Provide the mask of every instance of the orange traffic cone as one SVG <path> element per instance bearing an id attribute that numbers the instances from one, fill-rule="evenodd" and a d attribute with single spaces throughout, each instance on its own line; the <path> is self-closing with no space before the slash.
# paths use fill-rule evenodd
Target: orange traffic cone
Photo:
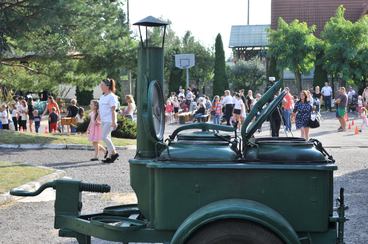
<path id="1" fill-rule="evenodd" d="M 354 118 L 352 121 L 352 126 L 354 126 Z"/>
<path id="2" fill-rule="evenodd" d="M 47 134 L 48 134 L 49 130 L 48 132 L 48 126 L 45 126 L 44 133 Z"/>
<path id="3" fill-rule="evenodd" d="M 359 134 L 359 130 L 357 125 L 355 128 L 355 132 L 354 133 L 355 135 Z"/>
<path id="4" fill-rule="evenodd" d="M 351 129 L 351 125 L 349 121 L 348 127 L 349 131 Z"/>

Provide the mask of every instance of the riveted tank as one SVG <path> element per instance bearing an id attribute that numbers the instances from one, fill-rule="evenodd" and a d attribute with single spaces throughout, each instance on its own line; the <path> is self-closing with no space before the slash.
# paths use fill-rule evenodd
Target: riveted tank
<path id="1" fill-rule="evenodd" d="M 282 100 L 285 94 L 281 93 L 278 97 L 272 98 L 277 90 L 281 88 L 281 82 L 277 82 L 263 97 L 254 108 L 242 128 L 241 135 L 237 135 L 236 128 L 205 123 L 191 124 L 180 127 L 170 135 L 166 145 L 158 151 L 154 159 L 146 160 L 138 159 L 130 160 L 131 170 L 131 184 L 137 194 L 139 207 L 155 229 L 168 230 L 178 229 L 191 214 L 212 203 L 226 199 L 236 199 L 249 200 L 268 207 L 272 211 L 277 212 L 293 231 L 289 235 L 301 239 L 305 238 L 317 244 L 320 237 L 329 239 L 336 234 L 336 226 L 331 219 L 333 215 L 333 171 L 337 169 L 333 159 L 316 140 L 307 141 L 301 138 L 254 138 L 253 134 Z M 278 238 L 287 243 L 288 239 L 280 234 Z M 265 105 L 268 100 L 273 100 L 269 104 Z M 255 223 L 260 224 L 260 220 Z"/>

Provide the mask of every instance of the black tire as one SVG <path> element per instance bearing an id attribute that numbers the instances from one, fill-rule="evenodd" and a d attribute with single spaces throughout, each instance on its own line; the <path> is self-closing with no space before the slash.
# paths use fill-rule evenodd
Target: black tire
<path id="1" fill-rule="evenodd" d="M 282 244 L 284 243 L 279 237 L 269 230 L 257 224 L 250 222 L 238 220 L 221 220 L 216 222 L 208 224 L 197 231 L 190 237 L 186 244 Z"/>

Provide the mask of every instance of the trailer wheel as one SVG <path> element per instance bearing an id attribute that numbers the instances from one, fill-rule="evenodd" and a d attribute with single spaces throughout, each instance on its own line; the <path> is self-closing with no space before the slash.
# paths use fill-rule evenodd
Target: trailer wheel
<path id="1" fill-rule="evenodd" d="M 228 220 L 224 221 L 220 221 L 207 225 L 200 229 L 192 235 L 186 243 L 187 244 L 282 244 L 284 243 L 279 237 L 269 230 L 257 224 L 251 222 L 232 220 Z"/>

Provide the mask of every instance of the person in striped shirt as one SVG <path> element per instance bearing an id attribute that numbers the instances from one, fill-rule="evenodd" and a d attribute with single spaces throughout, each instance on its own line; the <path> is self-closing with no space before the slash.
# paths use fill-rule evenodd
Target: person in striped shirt
<path id="1" fill-rule="evenodd" d="M 212 107 L 212 111 L 214 111 L 213 123 L 216 124 L 220 124 L 221 120 L 222 112 L 222 104 L 218 95 L 217 94 L 214 98 L 213 106 Z"/>

